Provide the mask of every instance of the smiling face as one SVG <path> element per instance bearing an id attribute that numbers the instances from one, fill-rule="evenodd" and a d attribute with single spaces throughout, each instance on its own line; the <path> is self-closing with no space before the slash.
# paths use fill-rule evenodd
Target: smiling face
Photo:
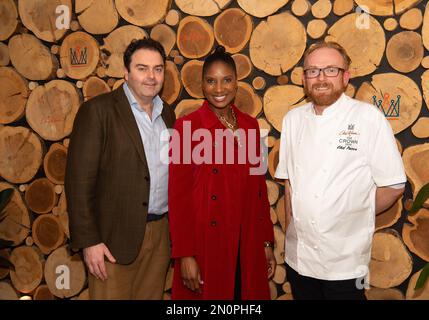
<path id="1" fill-rule="evenodd" d="M 163 85 L 164 79 L 164 63 L 162 58 L 158 51 L 147 49 L 139 49 L 131 56 L 130 68 L 129 72 L 125 67 L 125 79 L 134 96 L 142 104 L 150 103 L 153 99 L 160 91 Z"/>
<path id="2" fill-rule="evenodd" d="M 215 61 L 204 72 L 202 82 L 202 90 L 211 108 L 215 110 L 218 109 L 223 109 L 230 105 L 234 99 L 238 88 L 237 82 L 237 78 L 233 69 L 227 64 L 221 61 Z"/>
<path id="3" fill-rule="evenodd" d="M 341 95 L 346 89 L 350 76 L 349 72 L 347 71 L 340 71 L 336 77 L 326 77 L 323 72 L 320 72 L 319 76 L 311 79 L 306 78 L 304 73 L 303 78 L 304 88 L 307 96 L 311 98 L 315 106 L 320 107 L 326 107 L 331 105 L 336 102 Z M 316 68 L 337 67 L 345 69 L 345 62 L 341 54 L 336 50 L 332 48 L 321 48 L 316 50 L 309 55 L 304 63 L 304 69 Z"/>

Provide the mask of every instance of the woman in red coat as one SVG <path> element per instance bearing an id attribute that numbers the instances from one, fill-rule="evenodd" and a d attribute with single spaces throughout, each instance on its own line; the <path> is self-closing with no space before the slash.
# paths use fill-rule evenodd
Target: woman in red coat
<path id="1" fill-rule="evenodd" d="M 203 67 L 202 87 L 206 100 L 200 109 L 176 121 L 175 130 L 171 141 L 169 179 L 169 219 L 172 244 L 172 256 L 175 260 L 172 299 L 270 299 L 268 280 L 274 273 L 276 264 L 272 248 L 273 238 L 273 229 L 269 214 L 269 205 L 264 174 L 266 170 L 261 170 L 259 127 L 255 119 L 236 108 L 233 103 L 237 90 L 236 66 L 232 58 L 223 47 L 218 47 L 214 53 L 206 58 Z"/>

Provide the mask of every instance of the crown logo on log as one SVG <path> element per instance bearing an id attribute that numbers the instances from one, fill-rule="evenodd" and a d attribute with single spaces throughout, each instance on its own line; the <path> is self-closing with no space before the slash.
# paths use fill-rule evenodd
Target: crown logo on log
<path id="1" fill-rule="evenodd" d="M 88 61 L 88 58 L 87 47 L 84 47 L 82 51 L 80 47 L 75 47 L 77 48 L 70 48 L 70 57 L 71 65 L 74 66 L 79 66 L 86 65 Z"/>
<path id="2" fill-rule="evenodd" d="M 400 100 L 401 96 L 397 94 L 397 100 L 395 101 L 394 99 L 390 99 L 390 94 L 386 93 L 385 93 L 382 99 L 377 100 L 377 96 L 375 94 L 373 97 L 373 102 L 376 107 L 382 111 L 386 118 L 392 119 L 396 119 L 399 118 L 400 112 Z"/>

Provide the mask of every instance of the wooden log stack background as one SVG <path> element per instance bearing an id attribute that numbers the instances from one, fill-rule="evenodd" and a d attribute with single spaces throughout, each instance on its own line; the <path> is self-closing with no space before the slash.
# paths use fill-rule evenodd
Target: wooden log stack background
<path id="1" fill-rule="evenodd" d="M 255 0 L 74 0 L 1 0 L 0 9 L 0 190 L 11 187 L 15 189 L 12 200 L 6 208 L 7 217 L 0 222 L 0 238 L 13 241 L 14 246 L 0 252 L 15 264 L 15 272 L 0 268 L 0 299 L 56 299 L 61 298 L 88 299 L 87 278 L 81 256 L 69 248 L 68 218 L 63 183 L 68 140 L 77 110 L 83 101 L 118 87 L 123 81 L 122 53 L 132 39 L 150 36 L 160 41 L 168 54 L 165 88 L 162 95 L 180 117 L 198 108 L 203 98 L 200 81 L 202 59 L 213 50 L 215 44 L 222 44 L 233 54 L 238 67 L 239 87 L 236 103 L 241 109 L 257 118 L 261 127 L 268 130 L 266 141 L 269 147 L 269 170 L 267 177 L 271 214 L 276 241 L 275 256 L 279 265 L 270 286 L 272 299 L 287 300 L 292 297 L 283 262 L 285 224 L 282 184 L 272 178 L 278 161 L 279 133 L 283 116 L 290 110 L 306 102 L 301 81 L 303 51 L 319 39 L 335 40 L 344 46 L 353 60 L 351 67 L 352 79 L 346 94 L 382 107 L 389 118 L 405 163 L 409 181 L 404 197 L 391 208 L 377 217 L 370 269 L 370 288 L 367 292 L 368 299 L 429 299 L 429 284 L 417 292 L 413 289 L 423 265 L 429 261 L 429 209 L 423 208 L 415 216 L 408 216 L 407 208 L 421 187 L 429 181 L 429 5 L 420 0 L 269 0 L 265 1 Z M 169 300 L 172 275 L 171 269 L 167 277 L 165 298 Z M 371 12 L 366 15 L 361 8 Z"/>

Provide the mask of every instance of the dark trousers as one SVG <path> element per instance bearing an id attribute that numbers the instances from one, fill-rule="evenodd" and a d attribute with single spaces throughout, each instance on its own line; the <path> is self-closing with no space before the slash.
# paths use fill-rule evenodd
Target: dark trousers
<path id="1" fill-rule="evenodd" d="M 291 285 L 292 293 L 295 300 L 366 300 L 364 289 L 358 289 L 356 285 L 356 279 L 346 280 L 337 280 L 333 281 L 329 280 L 321 280 L 301 275 L 285 263 L 287 275 L 287 278 Z"/>

